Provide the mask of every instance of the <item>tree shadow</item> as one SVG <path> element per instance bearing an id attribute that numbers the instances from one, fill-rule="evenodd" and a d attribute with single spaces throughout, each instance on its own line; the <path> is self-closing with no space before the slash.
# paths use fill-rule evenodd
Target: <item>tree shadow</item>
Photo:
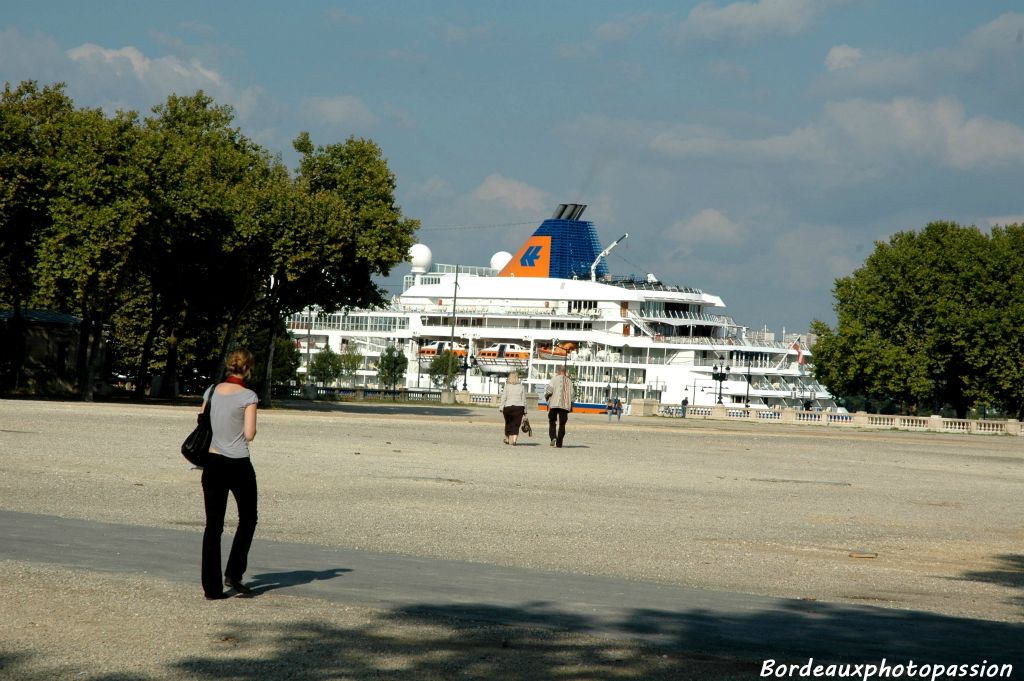
<path id="1" fill-rule="evenodd" d="M 765 660 L 776 660 L 775 665 L 806 664 L 810 658 L 820 665 L 905 664 L 1017 664 L 1024 656 L 1024 624 L 981 621 L 908 611 L 791 600 L 757 610 L 734 609 L 730 611 L 628 609 L 613 617 L 564 611 L 551 602 L 529 602 L 513 608 L 474 603 L 450 604 L 421 603 L 356 617 L 350 625 L 308 620 L 267 625 L 246 618 L 211 634 L 216 646 L 168 663 L 166 677 L 217 681 L 256 678 L 320 681 L 327 679 L 445 681 L 455 678 L 518 681 L 617 681 L 621 679 L 735 681 L 760 678 Z M 0 655 L 12 678 L 37 679 L 29 669 L 32 660 Z M 129 676 L 119 673 L 89 676 L 87 672 L 75 676 L 93 681 L 119 681 Z"/>
<path id="2" fill-rule="evenodd" d="M 329 580 L 352 571 L 346 567 L 315 571 L 311 570 L 298 570 L 278 572 L 266 572 L 254 575 L 247 584 L 253 591 L 257 595 L 277 589 L 307 584 L 318 581 Z"/>
<path id="3" fill-rule="evenodd" d="M 994 557 L 999 561 L 999 565 L 992 570 L 967 572 L 957 579 L 963 580 L 987 583 L 1017 589 L 1024 589 L 1024 555 L 1005 554 Z M 1014 604 L 1024 607 L 1024 596 L 1018 596 L 1010 600 Z"/>
<path id="4" fill-rule="evenodd" d="M 498 679 L 524 681 L 543 679 L 610 681 L 624 678 L 733 680 L 758 678 L 764 659 L 778 660 L 778 664 L 805 664 L 812 656 L 817 664 L 879 664 L 884 657 L 890 665 L 913 661 L 920 664 L 1018 663 L 1024 655 L 1024 625 L 961 619 L 917 612 L 796 601 L 777 608 L 726 615 L 698 609 L 682 612 L 635 609 L 610 622 L 590 615 L 565 612 L 552 603 L 538 602 L 515 608 L 475 604 L 441 605 L 426 603 L 387 611 L 376 621 L 349 629 L 310 621 L 273 629 L 269 647 L 279 652 L 258 664 L 266 678 L 325 679 Z M 176 663 L 175 669 L 197 679 L 238 679 L 239 658 L 197 656 Z M 224 637 L 253 637 L 246 624 L 225 633 Z"/>

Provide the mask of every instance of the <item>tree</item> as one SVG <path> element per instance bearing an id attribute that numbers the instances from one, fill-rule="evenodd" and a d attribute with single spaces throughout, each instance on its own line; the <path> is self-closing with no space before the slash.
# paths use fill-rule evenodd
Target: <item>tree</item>
<path id="1" fill-rule="evenodd" d="M 995 226 L 991 233 L 992 276 L 982 294 L 983 312 L 974 331 L 975 342 L 968 353 L 972 363 L 985 368 L 986 383 L 991 400 L 1002 407 L 1003 411 L 1019 420 L 1024 420 L 1024 344 L 1021 340 L 1024 336 L 1024 225 L 1016 224 L 1003 227 Z"/>
<path id="2" fill-rule="evenodd" d="M 37 289 L 32 299 L 40 306 L 72 311 L 81 318 L 78 358 L 78 393 L 84 400 L 92 400 L 96 378 L 102 366 L 104 329 L 121 303 L 131 280 L 139 276 L 132 246 L 140 227 L 148 219 L 147 176 L 135 159 L 138 145 L 138 126 L 134 114 L 120 113 L 112 119 L 106 118 L 100 110 L 80 110 L 66 116 L 61 141 L 50 162 L 54 195 L 49 202 L 52 224 L 43 233 L 38 243 Z"/>
<path id="3" fill-rule="evenodd" d="M 341 371 L 341 379 L 352 384 L 357 372 L 362 366 L 363 362 L 363 356 L 354 343 L 347 343 L 344 346 L 340 355 Z"/>
<path id="4" fill-rule="evenodd" d="M 136 253 L 150 280 L 151 304 L 149 334 L 144 344 L 137 391 L 145 388 L 150 355 L 155 350 L 156 334 L 164 330 L 164 395 L 174 395 L 182 340 L 193 336 L 197 327 L 220 324 L 234 309 L 245 308 L 255 273 L 241 265 L 245 258 L 230 258 L 227 245 L 237 229 L 253 173 L 261 170 L 268 164 L 267 155 L 233 127 L 233 109 L 218 105 L 201 90 L 191 97 L 172 95 L 146 119 L 140 155 L 149 172 L 151 217 L 140 231 Z"/>
<path id="5" fill-rule="evenodd" d="M 307 133 L 300 134 L 293 144 L 302 157 L 296 182 L 289 186 L 287 173 L 277 167 L 257 192 L 255 208 L 247 212 L 251 228 L 249 232 L 270 263 L 265 279 L 267 286 L 264 298 L 272 319 L 282 319 L 309 306 L 316 306 L 329 313 L 344 307 L 367 307 L 384 302 L 384 292 L 372 281 L 374 275 L 387 275 L 393 266 L 405 260 L 419 222 L 403 218 L 394 201 L 395 179 L 373 141 L 349 139 L 346 143 L 316 148 Z M 353 366 L 349 377 L 354 376 L 358 366 Z"/>
<path id="6" fill-rule="evenodd" d="M 64 93 L 64 86 L 60 84 L 40 89 L 34 81 L 26 81 L 13 89 L 6 83 L 0 102 L 0 231 L 0 308 L 12 308 L 13 319 L 3 338 L 0 353 L 3 357 L 3 364 L 9 367 L 10 381 L 13 387 L 22 371 L 26 350 L 26 332 L 23 311 L 35 288 L 34 270 L 37 263 L 39 242 L 52 223 L 49 207 L 53 192 L 50 180 L 50 162 L 59 143 L 65 119 L 73 112 L 73 103 Z M 0 381 L 7 382 L 7 376 L 0 376 Z"/>
<path id="7" fill-rule="evenodd" d="M 34 290 L 33 270 L 38 258 L 38 241 L 51 224 L 50 201 L 54 194 L 50 181 L 50 163 L 63 136 L 61 130 L 66 120 L 73 112 L 73 103 L 64 93 L 63 83 L 40 89 L 35 81 L 24 81 L 14 90 L 6 83 L 0 102 L 0 232 L 0 304 L 12 307 L 17 316 Z"/>
<path id="8" fill-rule="evenodd" d="M 310 362 L 308 369 L 310 375 L 318 384 L 325 385 L 336 382 L 343 374 L 344 369 L 342 360 L 342 356 L 332 350 L 328 344 L 323 349 L 314 356 Z"/>
<path id="9" fill-rule="evenodd" d="M 294 147 L 302 156 L 299 169 L 299 182 L 313 197 L 325 193 L 341 198 L 349 212 L 348 229 L 340 235 L 344 268 L 331 274 L 337 278 L 343 297 L 334 306 L 321 304 L 328 312 L 340 306 L 365 307 L 381 303 L 385 300 L 384 293 L 371 279 L 377 275 L 387 276 L 394 265 L 405 260 L 420 222 L 402 217 L 400 209 L 395 202 L 396 180 L 378 146 L 373 141 L 351 137 L 345 143 L 314 147 L 308 133 L 301 133 L 294 143 Z"/>
<path id="10" fill-rule="evenodd" d="M 403 352 L 395 346 L 388 346 L 381 355 L 376 366 L 378 374 L 378 378 L 381 384 L 393 390 L 397 384 L 404 381 L 407 368 L 408 362 Z"/>
<path id="11" fill-rule="evenodd" d="M 448 389 L 454 389 L 454 384 L 458 375 L 462 370 L 462 361 L 450 350 L 446 350 L 431 361 L 427 372 L 433 384 L 436 387 Z"/>
<path id="12" fill-rule="evenodd" d="M 836 280 L 835 290 L 838 323 L 835 330 L 815 319 L 811 331 L 819 336 L 814 348 L 816 377 L 836 395 L 863 396 L 905 404 L 912 410 L 922 406 L 935 410 L 948 403 L 962 418 L 973 404 L 995 400 L 991 343 L 1006 339 L 1012 328 L 1003 311 L 1014 306 L 1021 295 L 1019 285 L 1015 293 L 1003 283 L 1013 265 L 1000 254 L 1001 247 L 975 227 L 964 227 L 948 222 L 933 222 L 920 232 L 900 232 L 885 243 L 879 242 L 863 266 L 850 276 Z M 1005 400 L 1004 408 L 1020 409 Z"/>

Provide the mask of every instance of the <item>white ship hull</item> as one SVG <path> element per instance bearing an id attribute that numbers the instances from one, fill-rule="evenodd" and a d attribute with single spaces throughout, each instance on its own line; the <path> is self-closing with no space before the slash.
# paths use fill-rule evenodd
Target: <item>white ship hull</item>
<path id="1" fill-rule="evenodd" d="M 430 387 L 425 365 L 416 360 L 423 345 L 452 340 L 465 346 L 469 355 L 455 384 L 475 393 L 497 393 L 506 373 L 519 370 L 529 390 L 540 394 L 558 366 L 567 366 L 576 383 L 578 409 L 600 411 L 609 397 L 618 397 L 627 403 L 642 398 L 678 407 L 685 399 L 690 406 L 731 405 L 759 408 L 805 407 L 829 409 L 835 406 L 830 394 L 814 380 L 811 370 L 812 356 L 803 338 L 786 337 L 777 342 L 770 334 L 750 331 L 723 314 L 724 304 L 718 297 L 693 288 L 663 285 L 648 275 L 644 280 L 615 280 L 590 267 L 595 279 L 540 276 L 522 270 L 534 264 L 532 257 L 561 237 L 556 228 L 591 224 L 556 220 L 552 228 L 547 220 L 504 268 L 463 268 L 414 262 L 414 275 L 407 277 L 407 289 L 385 310 L 358 310 L 336 315 L 295 315 L 289 323 L 300 340 L 311 320 L 318 336 L 326 333 L 335 350 L 344 342 L 357 344 L 371 363 L 387 344 L 398 346 L 410 360 L 405 387 Z M 527 358 L 480 357 L 480 353 L 499 344 L 516 344 L 529 351 Z M 562 356 L 552 355 L 550 348 L 560 345 L 575 348 Z M 373 386 L 375 376 L 369 365 L 361 378 Z"/>

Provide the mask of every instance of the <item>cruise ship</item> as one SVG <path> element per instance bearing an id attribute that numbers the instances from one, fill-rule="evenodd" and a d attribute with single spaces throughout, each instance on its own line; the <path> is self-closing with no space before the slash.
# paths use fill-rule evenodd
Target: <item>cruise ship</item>
<path id="1" fill-rule="evenodd" d="M 603 411 L 608 398 L 617 398 L 627 405 L 641 398 L 678 411 L 684 399 L 692 407 L 723 405 L 736 408 L 834 410 L 833 397 L 812 377 L 812 353 L 804 336 L 787 335 L 777 340 L 768 330 L 751 330 L 726 315 L 722 298 L 697 288 L 665 284 L 652 274 L 619 276 L 610 274 L 606 256 L 628 233 L 603 248 L 593 222 L 582 220 L 585 204 L 563 204 L 539 226 L 516 253 L 496 252 L 487 267 L 437 264 L 428 245 L 417 244 L 410 249 L 411 272 L 404 277 L 403 290 L 386 307 L 321 314 L 309 309 L 292 316 L 287 323 L 307 365 L 311 355 L 329 344 L 336 353 L 353 344 L 365 362 L 356 381 L 372 388 L 376 383 L 374 363 L 387 346 L 399 347 L 409 362 L 405 384 L 409 390 L 431 388 L 427 368 L 439 351 L 454 350 L 463 366 L 454 386 L 475 395 L 497 394 L 509 371 L 518 370 L 530 392 L 541 394 L 558 366 L 565 366 L 576 383 L 575 411 Z"/>

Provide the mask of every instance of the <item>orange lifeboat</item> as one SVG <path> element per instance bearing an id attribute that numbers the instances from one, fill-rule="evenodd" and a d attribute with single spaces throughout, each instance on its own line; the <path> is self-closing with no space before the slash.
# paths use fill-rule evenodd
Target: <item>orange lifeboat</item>
<path id="1" fill-rule="evenodd" d="M 564 342 L 551 346 L 538 346 L 537 351 L 539 359 L 562 359 L 567 358 L 568 354 L 576 350 L 576 344 L 571 342 Z"/>
<path id="2" fill-rule="evenodd" d="M 420 359 L 430 360 L 442 354 L 449 349 L 456 357 L 463 358 L 467 356 L 467 352 L 464 346 L 457 344 L 452 345 L 450 341 L 435 341 L 435 342 L 425 345 L 419 350 L 418 355 Z"/>
<path id="3" fill-rule="evenodd" d="M 476 356 L 476 363 L 484 373 L 507 374 L 514 370 L 521 370 L 527 367 L 529 359 L 529 349 L 514 343 L 499 343 L 480 350 Z"/>

